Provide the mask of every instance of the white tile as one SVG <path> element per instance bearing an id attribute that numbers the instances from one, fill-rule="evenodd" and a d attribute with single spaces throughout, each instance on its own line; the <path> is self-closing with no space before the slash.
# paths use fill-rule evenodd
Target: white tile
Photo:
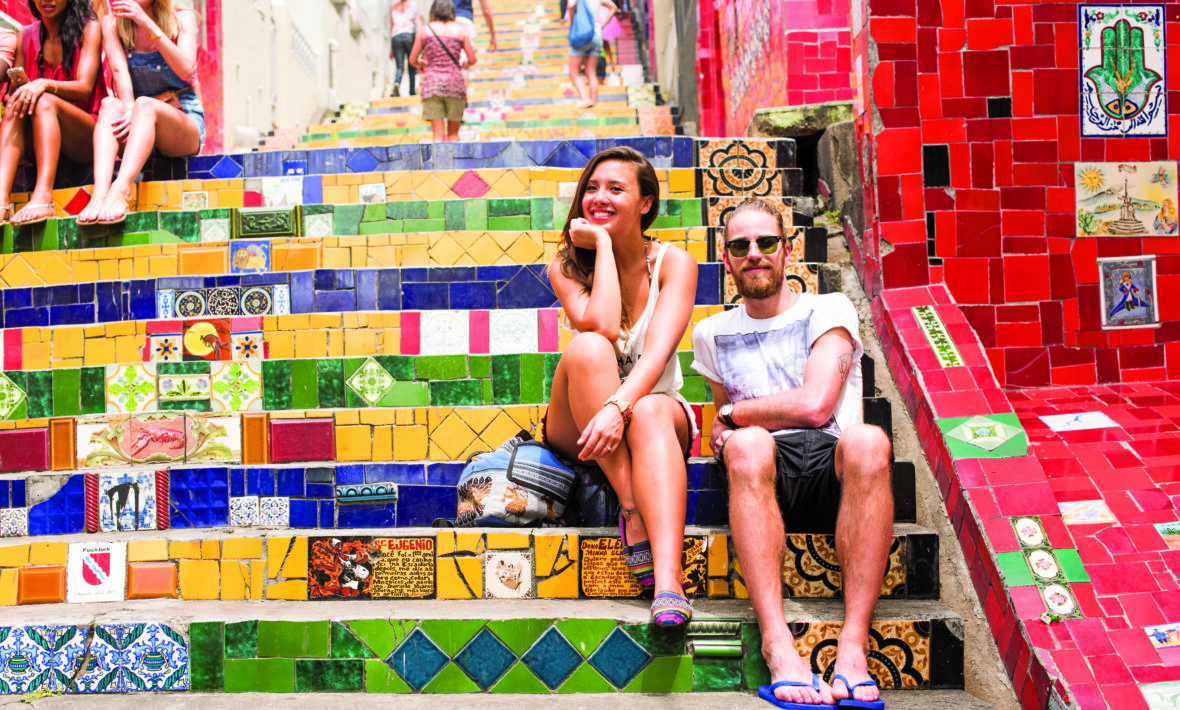
<path id="1" fill-rule="evenodd" d="M 531 553 L 514 551 L 485 552 L 485 567 L 484 571 L 485 587 L 485 598 L 512 599 L 524 599 L 533 597 L 533 569 Z"/>
<path id="2" fill-rule="evenodd" d="M 120 601 L 124 599 L 127 563 L 125 543 L 81 542 L 69 544 L 67 563 L 67 603 L 110 601 Z"/>
<path id="3" fill-rule="evenodd" d="M 234 526 L 253 526 L 259 524 L 259 496 L 254 496 L 230 497 L 229 525 Z"/>
<path id="4" fill-rule="evenodd" d="M 1038 417 L 1055 432 L 1117 427 L 1117 423 L 1103 412 L 1098 411 L 1052 415 Z"/>
<path id="5" fill-rule="evenodd" d="M 491 354 L 508 354 L 537 352 L 538 346 L 538 317 L 536 309 L 520 309 L 516 310 L 489 310 L 489 350 Z"/>
<path id="6" fill-rule="evenodd" d="M 27 508 L 22 507 L 20 508 L 8 508 L 0 509 L 0 537 L 7 537 L 26 536 L 28 533 L 28 523 Z"/>
<path id="7" fill-rule="evenodd" d="M 259 517 L 258 524 L 264 526 L 289 527 L 289 497 L 260 497 L 259 502 Z"/>
<path id="8" fill-rule="evenodd" d="M 468 311 L 439 310 L 437 311 L 422 311 L 420 323 L 420 355 L 440 355 L 467 354 L 469 350 L 469 332 Z"/>

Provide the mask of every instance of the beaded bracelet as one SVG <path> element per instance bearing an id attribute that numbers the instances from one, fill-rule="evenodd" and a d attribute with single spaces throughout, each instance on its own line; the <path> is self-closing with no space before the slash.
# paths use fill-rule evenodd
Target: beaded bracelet
<path id="1" fill-rule="evenodd" d="M 629 425 L 632 419 L 633 410 L 631 404 L 620 398 L 616 395 L 613 395 L 604 402 L 603 406 L 610 404 L 615 406 L 619 411 L 622 417 L 625 427 Z"/>

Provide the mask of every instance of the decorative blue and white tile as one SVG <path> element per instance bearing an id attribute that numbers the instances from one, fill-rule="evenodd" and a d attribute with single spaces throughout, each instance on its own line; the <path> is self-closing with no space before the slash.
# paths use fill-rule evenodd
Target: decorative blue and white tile
<path id="1" fill-rule="evenodd" d="M 260 497 L 259 502 L 259 508 L 258 525 L 262 526 L 283 527 L 289 527 L 289 497 Z"/>
<path id="2" fill-rule="evenodd" d="M 242 289 L 239 307 L 242 315 L 251 316 L 258 316 L 271 315 L 273 308 L 273 298 L 270 286 L 255 286 Z"/>
<path id="3" fill-rule="evenodd" d="M 254 526 L 259 524 L 259 496 L 254 496 L 230 497 L 229 522 L 231 526 Z"/>
<path id="4" fill-rule="evenodd" d="M 117 638 L 105 630 L 99 634 L 100 627 L 96 627 L 95 634 L 87 650 L 87 628 L 75 626 L 55 626 L 53 642 L 55 650 L 52 663 L 52 687 L 48 684 L 42 687 L 48 690 L 91 693 L 98 692 L 116 692 L 120 653 L 117 644 Z"/>
<path id="5" fill-rule="evenodd" d="M 1070 431 L 1117 427 L 1118 423 L 1101 411 L 1048 415 L 1040 416 L 1039 419 L 1055 432 Z"/>
<path id="6" fill-rule="evenodd" d="M 538 334 L 539 328 L 538 315 L 536 309 L 489 310 L 489 350 L 491 354 L 508 354 L 536 352 L 538 345 Z"/>
<path id="7" fill-rule="evenodd" d="M 262 409 L 261 386 L 261 375 L 251 362 L 246 360 L 215 363 L 212 367 L 212 383 L 211 406 L 214 411 L 257 411 Z"/>
<path id="8" fill-rule="evenodd" d="M 436 311 L 422 311 L 420 323 L 420 355 L 451 355 L 468 353 L 470 337 L 468 311 L 438 310 Z"/>
<path id="9" fill-rule="evenodd" d="M 533 566 L 531 553 L 515 551 L 485 552 L 484 562 L 485 598 L 504 599 L 525 599 L 533 597 Z"/>
<path id="10" fill-rule="evenodd" d="M 1082 135 L 1100 137 L 1146 136 L 1167 136 L 1167 114 L 1164 5 L 1132 4 L 1079 4 L 1080 75 Z"/>
<path id="11" fill-rule="evenodd" d="M 149 341 L 149 358 L 151 362 L 178 362 L 182 360 L 183 354 L 181 344 L 181 335 L 170 335 L 150 336 Z"/>
<path id="12" fill-rule="evenodd" d="M 303 217 L 304 237 L 321 238 L 331 236 L 334 230 L 333 214 L 305 214 Z"/>
<path id="13" fill-rule="evenodd" d="M 174 317 L 185 318 L 192 318 L 201 317 L 207 315 L 208 311 L 205 294 L 203 290 L 191 290 L 178 293 L 175 298 L 174 303 Z"/>
<path id="14" fill-rule="evenodd" d="M 270 268 L 271 260 L 270 242 L 263 240 L 239 240 L 232 243 L 231 247 L 230 270 L 231 274 L 252 274 L 268 272 Z"/>
<path id="15" fill-rule="evenodd" d="M 8 377 L 0 372 L 0 420 L 12 417 L 17 411 L 26 398 L 26 393 Z"/>
<path id="16" fill-rule="evenodd" d="M 174 309 L 175 291 L 171 289 L 161 289 L 157 291 L 157 317 L 160 319 L 169 319 L 174 317 Z"/>
<path id="17" fill-rule="evenodd" d="M 155 472 L 139 471 L 124 471 L 98 474 L 98 513 L 100 531 L 111 532 L 157 529 L 157 497 Z"/>
<path id="18" fill-rule="evenodd" d="M 189 663 L 189 649 L 183 637 L 170 627 L 160 624 L 140 624 L 136 625 L 123 625 L 120 629 L 120 662 L 121 670 L 119 685 L 121 691 L 165 691 L 186 690 L 190 688 Z"/>
<path id="19" fill-rule="evenodd" d="M 1159 326 L 1158 305 L 1158 293 L 1156 287 L 1155 256 L 1139 256 L 1135 257 L 1098 258 L 1101 318 L 1103 329 L 1121 329 Z"/>
<path id="20" fill-rule="evenodd" d="M 265 356 L 262 332 L 258 331 L 235 333 L 230 336 L 232 349 L 231 356 L 233 360 L 243 360 L 263 358 Z"/>
<path id="21" fill-rule="evenodd" d="M 53 627 L 15 627 L 0 627 L 0 694 L 23 694 L 37 690 L 56 680 L 53 671 Z"/>
<path id="22" fill-rule="evenodd" d="M 273 315 L 290 315 L 290 289 L 288 284 L 277 284 L 272 287 L 273 309 Z"/>
<path id="23" fill-rule="evenodd" d="M 69 544 L 67 560 L 67 603 L 114 601 L 123 601 L 125 594 L 127 559 L 125 543 L 93 542 L 79 542 Z"/>
<path id="24" fill-rule="evenodd" d="M 106 365 L 106 413 L 140 413 L 154 410 L 157 397 L 156 371 L 154 363 L 128 365 Z"/>
<path id="25" fill-rule="evenodd" d="M 6 508 L 0 509 L 0 537 L 9 537 L 26 536 L 28 533 L 28 509 L 20 506 L 19 508 Z"/>
<path id="26" fill-rule="evenodd" d="M 230 241 L 231 236 L 230 227 L 230 220 L 227 218 L 202 218 L 200 222 L 200 239 L 201 243 L 222 242 Z"/>

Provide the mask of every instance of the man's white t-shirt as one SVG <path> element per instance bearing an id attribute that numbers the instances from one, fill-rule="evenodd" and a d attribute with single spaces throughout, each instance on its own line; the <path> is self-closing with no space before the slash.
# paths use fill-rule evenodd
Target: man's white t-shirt
<path id="1" fill-rule="evenodd" d="M 693 333 L 694 369 L 704 376 L 723 385 L 731 402 L 770 395 L 802 386 L 807 359 L 816 340 L 830 330 L 843 327 L 855 343 L 851 367 L 831 420 L 819 429 L 837 436 L 853 424 L 862 421 L 861 403 L 862 379 L 860 361 L 864 350 L 859 336 L 857 312 L 851 301 L 842 293 L 818 295 L 803 293 L 788 311 L 771 318 L 757 319 L 750 317 L 744 305 L 709 317 L 698 324 Z"/>

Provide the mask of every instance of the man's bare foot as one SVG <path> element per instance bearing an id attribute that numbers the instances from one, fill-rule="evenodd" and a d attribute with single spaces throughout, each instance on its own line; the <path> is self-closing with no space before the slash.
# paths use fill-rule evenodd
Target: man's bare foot
<path id="1" fill-rule="evenodd" d="M 847 648 L 841 646 L 838 651 L 836 661 L 833 668 L 833 680 L 831 686 L 831 694 L 837 701 L 849 698 L 851 689 L 855 688 L 850 697 L 858 701 L 867 702 L 879 700 L 880 696 L 879 688 L 874 685 L 857 685 L 865 681 L 873 681 L 872 677 L 868 674 L 866 657 L 863 651 L 859 649 Z"/>
<path id="2" fill-rule="evenodd" d="M 801 686 L 790 686 L 777 688 L 774 692 L 776 698 L 783 701 L 805 704 L 824 705 L 834 705 L 835 701 L 831 688 L 820 679 L 818 694 L 811 686 L 813 672 L 807 662 L 797 654 L 789 634 L 779 643 L 763 643 L 763 656 L 771 673 L 772 684 L 782 681 L 793 681 L 805 684 Z"/>

